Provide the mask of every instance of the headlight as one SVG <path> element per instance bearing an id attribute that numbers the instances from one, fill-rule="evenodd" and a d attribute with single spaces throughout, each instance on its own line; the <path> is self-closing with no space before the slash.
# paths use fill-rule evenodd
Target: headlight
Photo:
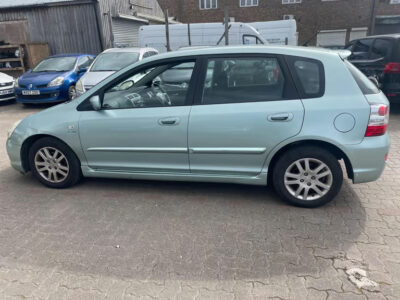
<path id="1" fill-rule="evenodd" d="M 19 88 L 19 79 L 18 77 L 15 81 L 15 87 Z"/>
<path id="2" fill-rule="evenodd" d="M 14 131 L 20 123 L 22 120 L 23 119 L 19 120 L 13 124 L 13 125 L 8 131 L 7 136 L 9 139 L 12 135 Z"/>
<path id="3" fill-rule="evenodd" d="M 85 91 L 84 92 L 84 87 L 81 79 L 79 80 L 78 81 L 75 86 L 76 91 L 79 93 L 84 93 Z"/>
<path id="4" fill-rule="evenodd" d="M 65 77 L 60 76 L 58 77 L 57 77 L 50 82 L 47 86 L 50 87 L 59 86 L 63 84 L 65 79 L 63 78 Z"/>

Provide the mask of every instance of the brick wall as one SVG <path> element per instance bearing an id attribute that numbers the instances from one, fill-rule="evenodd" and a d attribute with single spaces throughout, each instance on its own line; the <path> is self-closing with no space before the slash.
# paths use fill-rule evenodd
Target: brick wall
<path id="1" fill-rule="evenodd" d="M 299 46 L 309 40 L 311 45 L 315 44 L 316 39 L 316 35 L 319 30 L 349 29 L 356 27 L 369 27 L 373 0 L 342 0 L 332 1 L 310 0 L 303 0 L 301 4 L 289 4 L 283 5 L 281 0 L 259 0 L 259 6 L 255 7 L 239 7 L 239 0 L 226 0 L 230 10 L 230 16 L 235 18 L 235 21 L 246 22 L 279 20 L 283 20 L 283 15 L 288 14 L 294 15 L 297 22 L 299 37 Z M 223 10 L 223 0 L 218 0 L 218 9 L 204 10 L 199 10 L 199 0 L 159 0 L 161 7 L 169 9 L 169 15 L 177 17 L 178 20 L 184 23 L 211 22 L 222 22 L 224 13 Z M 389 4 L 389 0 L 376 0 L 375 15 L 400 15 L 400 4 Z"/>

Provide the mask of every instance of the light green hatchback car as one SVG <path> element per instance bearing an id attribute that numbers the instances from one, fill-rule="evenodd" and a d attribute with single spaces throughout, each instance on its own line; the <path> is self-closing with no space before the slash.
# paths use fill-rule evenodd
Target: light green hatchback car
<path id="1" fill-rule="evenodd" d="M 58 105 L 26 118 L 10 130 L 7 147 L 12 166 L 23 173 L 31 171 L 36 178 L 48 187 L 65 188 L 77 183 L 81 177 L 100 177 L 163 180 L 178 180 L 266 185 L 271 182 L 280 196 L 294 205 L 314 207 L 327 203 L 336 196 L 342 186 L 343 172 L 339 161 L 343 160 L 348 176 L 355 183 L 373 181 L 379 178 L 385 166 L 389 148 L 388 124 L 389 104 L 384 94 L 345 58 L 348 53 L 297 47 L 242 47 L 205 48 L 181 51 L 155 56 L 127 67 L 111 76 L 72 102 Z"/>

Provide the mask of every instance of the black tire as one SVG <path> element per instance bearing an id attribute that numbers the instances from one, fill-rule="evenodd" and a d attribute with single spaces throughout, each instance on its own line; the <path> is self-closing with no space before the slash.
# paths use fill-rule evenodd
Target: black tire
<path id="1" fill-rule="evenodd" d="M 57 189 L 66 188 L 72 186 L 80 180 L 82 176 L 80 165 L 80 161 L 72 150 L 64 143 L 57 139 L 49 137 L 45 137 L 38 140 L 33 144 L 29 150 L 29 160 L 30 168 L 35 178 L 39 180 L 43 184 L 48 187 L 53 188 L 59 188 Z M 38 151 L 46 147 L 58 150 L 65 158 L 64 163 L 67 162 L 69 170 L 68 169 L 67 176 L 60 182 L 52 182 L 44 178 L 39 172 L 35 164 L 35 157 Z"/>
<path id="2" fill-rule="evenodd" d="M 332 153 L 322 148 L 310 146 L 300 146 L 289 150 L 282 155 L 275 164 L 273 171 L 273 184 L 276 191 L 282 198 L 292 205 L 309 208 L 319 207 L 331 201 L 336 197 L 340 190 L 343 182 L 343 172 L 338 160 Z M 331 174 L 321 178 L 321 181 L 313 174 L 304 173 L 294 164 L 297 160 L 310 158 L 310 164 L 314 163 L 318 165 L 318 161 L 326 165 L 329 169 L 325 168 L 320 171 L 319 175 L 330 170 Z M 294 183 L 288 187 L 285 184 L 285 174 L 289 167 L 291 167 L 290 171 L 297 169 L 301 177 L 292 180 L 303 180 L 302 186 L 306 184 L 310 191 L 309 197 L 316 197 L 316 199 L 304 200 L 305 194 L 305 189 L 303 188 L 303 194 L 297 197 L 293 194 L 293 190 L 299 188 L 300 184 Z M 316 184 L 318 189 L 320 189 L 319 184 L 324 180 L 329 180 L 330 184 L 329 183 L 330 188 L 326 189 L 326 193 L 321 196 L 314 190 Z M 292 193 L 288 190 L 292 188 Z M 304 174 L 308 174 L 306 178 Z M 318 184 L 314 183 L 318 180 Z M 300 196 L 304 199 L 299 199 Z"/>
<path id="3" fill-rule="evenodd" d="M 68 91 L 68 101 L 74 100 L 76 97 L 76 89 L 74 85 L 70 85 L 72 86 L 69 86 Z"/>

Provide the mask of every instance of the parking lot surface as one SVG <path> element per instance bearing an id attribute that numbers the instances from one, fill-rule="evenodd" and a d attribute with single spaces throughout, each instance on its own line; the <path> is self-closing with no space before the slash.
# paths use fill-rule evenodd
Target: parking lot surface
<path id="1" fill-rule="evenodd" d="M 379 181 L 367 184 L 353 185 L 347 180 L 336 201 L 317 209 L 302 209 L 285 205 L 270 188 L 239 185 L 88 179 L 71 189 L 53 190 L 40 185 L 30 174 L 23 176 L 10 167 L 5 147 L 7 130 L 16 120 L 40 110 L 44 107 L 26 107 L 16 104 L 0 105 L 0 299 L 242 299 L 400 299 L 400 106 L 392 106 L 390 129 L 392 145 L 386 170 Z M 349 279 L 345 271 L 355 267 L 366 271 L 366 278 L 378 284 L 358 289 Z"/>

